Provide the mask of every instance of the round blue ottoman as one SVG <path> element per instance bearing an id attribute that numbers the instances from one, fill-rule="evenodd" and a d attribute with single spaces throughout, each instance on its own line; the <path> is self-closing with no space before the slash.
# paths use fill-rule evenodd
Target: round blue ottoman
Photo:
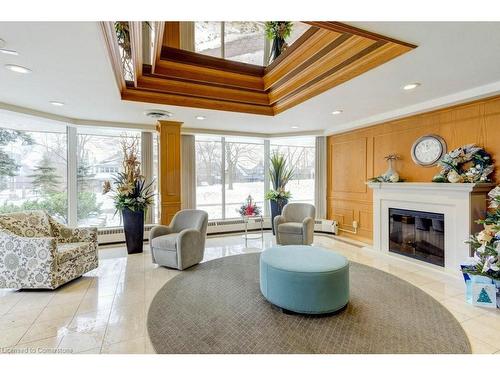
<path id="1" fill-rule="evenodd" d="M 347 305 L 349 298 L 349 262 L 345 257 L 327 249 L 311 246 L 299 246 L 291 245 L 268 248 L 262 252 L 260 258 L 260 289 L 265 298 L 274 305 L 293 312 L 308 314 L 321 314 L 334 312 Z"/>

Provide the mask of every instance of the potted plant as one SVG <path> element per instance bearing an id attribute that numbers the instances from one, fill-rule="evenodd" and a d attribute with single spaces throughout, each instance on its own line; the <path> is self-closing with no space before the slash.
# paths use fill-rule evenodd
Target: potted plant
<path id="1" fill-rule="evenodd" d="M 153 191 L 153 182 L 147 183 L 141 173 L 138 157 L 138 138 L 123 138 L 121 141 L 123 156 L 123 171 L 115 174 L 113 182 L 105 181 L 103 188 L 103 195 L 111 192 L 114 194 L 113 198 L 115 207 L 122 215 L 127 248 L 128 254 L 140 253 L 143 251 L 144 225 L 145 210 L 153 203 L 154 192 Z"/>
<path id="2" fill-rule="evenodd" d="M 271 52 L 270 52 L 268 64 L 275 60 L 288 46 L 285 39 L 291 35 L 293 23 L 289 21 L 269 21 L 265 23 L 265 33 L 267 38 L 272 41 Z"/>
<path id="3" fill-rule="evenodd" d="M 275 151 L 270 158 L 270 166 L 269 173 L 271 182 L 273 188 L 265 194 L 265 198 L 270 201 L 271 211 L 271 218 L 273 234 L 275 234 L 274 221 L 275 217 L 281 214 L 283 208 L 288 202 L 288 200 L 291 196 L 290 192 L 286 190 L 286 186 L 293 176 L 294 172 L 293 167 L 288 167 L 286 156 Z"/>

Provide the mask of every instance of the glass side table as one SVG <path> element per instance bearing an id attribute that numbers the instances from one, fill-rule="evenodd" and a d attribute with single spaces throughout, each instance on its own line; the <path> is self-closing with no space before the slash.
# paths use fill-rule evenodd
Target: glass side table
<path id="1" fill-rule="evenodd" d="M 245 215 L 241 217 L 244 219 L 245 227 L 245 233 L 243 237 L 244 237 L 245 241 L 245 247 L 248 247 L 248 240 L 261 239 L 262 245 L 263 245 L 264 240 L 263 223 L 263 216 L 261 215 L 253 215 L 249 216 Z M 248 231 L 248 224 L 252 219 L 254 223 L 255 222 L 259 222 L 257 221 L 260 220 L 260 234 L 249 234 Z"/>

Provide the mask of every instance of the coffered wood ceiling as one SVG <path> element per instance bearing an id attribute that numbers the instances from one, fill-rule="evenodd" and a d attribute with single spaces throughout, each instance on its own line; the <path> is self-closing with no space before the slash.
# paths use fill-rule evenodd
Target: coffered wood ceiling
<path id="1" fill-rule="evenodd" d="M 175 23 L 159 22 L 155 25 L 157 30 L 154 45 L 154 61 L 150 66 L 142 62 L 142 30 L 140 22 L 130 22 L 130 30 L 135 82 L 124 82 L 120 58 L 112 23 L 103 22 L 102 27 L 123 100 L 239 112 L 273 116 L 353 78 L 415 48 L 414 45 L 369 32 L 337 22 L 307 22 L 312 26 L 305 33 L 268 67 L 247 64 L 204 55 L 171 47 L 174 43 L 165 36 L 166 30 L 175 29 Z"/>

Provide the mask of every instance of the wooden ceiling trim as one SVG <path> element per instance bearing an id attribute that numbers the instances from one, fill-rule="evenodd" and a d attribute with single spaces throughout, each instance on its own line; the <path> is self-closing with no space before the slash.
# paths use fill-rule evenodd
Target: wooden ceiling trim
<path id="1" fill-rule="evenodd" d="M 264 67 L 235 61 L 228 60 L 221 58 L 205 55 L 190 51 L 162 46 L 161 59 L 164 60 L 173 61 L 197 66 L 213 68 L 214 69 L 254 76 L 261 77 L 264 75 Z"/>
<path id="2" fill-rule="evenodd" d="M 170 61 L 161 60 L 156 63 L 155 74 L 162 75 L 168 77 L 210 83 L 215 83 L 235 87 L 239 87 L 245 89 L 257 90 L 264 91 L 264 85 L 262 77 L 251 76 L 243 74 L 226 72 L 211 68 L 202 67 Z"/>
<path id="3" fill-rule="evenodd" d="M 142 59 L 142 26 L 140 22 L 130 22 L 131 40 L 135 82 L 127 82 L 121 86 L 122 99 L 135 101 L 265 115 L 271 116 L 282 112 L 392 59 L 414 48 L 414 45 L 355 28 L 338 22 L 309 22 L 312 26 L 291 46 L 267 68 L 203 55 L 171 47 L 165 30 L 175 23 L 154 22 L 155 35 L 154 58 L 152 65 L 144 65 Z M 105 37 L 112 37 L 111 43 L 117 43 L 112 22 L 106 28 L 103 22 L 103 30 Z M 119 70 L 115 68 L 117 47 L 113 49 L 108 49 L 114 68 L 115 76 Z"/>
<path id="4" fill-rule="evenodd" d="M 113 22 L 104 21 L 99 23 L 104 40 L 109 59 L 110 60 L 113 72 L 117 86 L 120 92 L 126 88 L 126 83 L 124 77 L 123 68 L 115 30 Z"/>
<path id="5" fill-rule="evenodd" d="M 329 21 L 303 21 L 304 23 L 321 28 L 341 33 L 348 33 L 360 36 L 378 41 L 383 41 L 397 44 L 408 47 L 411 49 L 417 48 L 416 45 L 392 38 L 379 34 L 358 28 L 341 22 Z"/>
<path id="6" fill-rule="evenodd" d="M 144 89 L 128 88 L 122 92 L 122 100 L 161 104 L 179 106 L 201 108 L 225 111 L 238 112 L 272 116 L 274 115 L 274 111 L 272 107 L 267 105 L 257 105 L 219 100 L 188 96 L 184 95 L 168 94 L 161 92 L 152 91 Z"/>
<path id="7" fill-rule="evenodd" d="M 267 93 L 249 90 L 236 89 L 219 85 L 217 86 L 189 81 L 166 78 L 159 78 L 156 76 L 144 75 L 139 78 L 137 87 L 162 92 L 174 94 L 225 100 L 239 102 L 263 105 L 269 105 L 269 99 Z"/>
<path id="8" fill-rule="evenodd" d="M 338 48 L 332 50 L 321 58 L 314 64 L 307 67 L 275 88 L 271 88 L 269 95 L 270 104 L 282 99 L 305 86 L 319 76 L 321 76 L 354 57 L 364 50 L 376 44 L 373 40 L 357 36 L 352 36 L 343 43 L 338 46 Z"/>
<path id="9" fill-rule="evenodd" d="M 363 58 L 345 66 L 330 75 L 326 75 L 322 80 L 318 82 L 291 96 L 282 99 L 273 105 L 276 115 L 315 96 L 323 92 L 341 84 L 394 58 L 408 51 L 408 47 L 389 43 L 378 42 L 382 45 L 366 54 Z"/>
<path id="10" fill-rule="evenodd" d="M 268 65 L 269 66 L 264 67 L 265 71 L 265 75 L 269 73 L 274 69 L 282 65 L 283 61 L 288 58 L 288 56 L 294 53 L 297 55 L 295 52 L 298 48 L 304 49 L 302 45 L 305 43 L 309 43 L 317 33 L 323 34 L 326 30 L 314 26 L 310 26 L 300 37 L 281 54 Z"/>
<path id="11" fill-rule="evenodd" d="M 337 72 L 346 67 L 352 64 L 361 59 L 372 52 L 382 47 L 386 42 L 382 41 L 378 41 L 361 50 L 361 51 L 348 58 L 344 60 L 340 63 L 332 68 L 318 75 L 313 79 L 307 81 L 304 85 L 299 88 L 302 90 L 304 90 L 333 75 Z"/>
<path id="12" fill-rule="evenodd" d="M 341 34 L 329 32 L 325 30 L 320 30 L 313 35 L 309 41 L 303 43 L 301 47 L 295 50 L 295 52 L 288 55 L 281 63 L 281 64 L 265 74 L 263 78 L 264 80 L 264 87 L 267 89 L 276 84 L 281 80 L 286 79 L 286 77 L 293 74 L 292 72 L 308 61 L 312 62 L 311 58 L 322 53 L 329 46 L 334 49 L 339 44 L 345 41 L 350 35 L 346 37 Z"/>

